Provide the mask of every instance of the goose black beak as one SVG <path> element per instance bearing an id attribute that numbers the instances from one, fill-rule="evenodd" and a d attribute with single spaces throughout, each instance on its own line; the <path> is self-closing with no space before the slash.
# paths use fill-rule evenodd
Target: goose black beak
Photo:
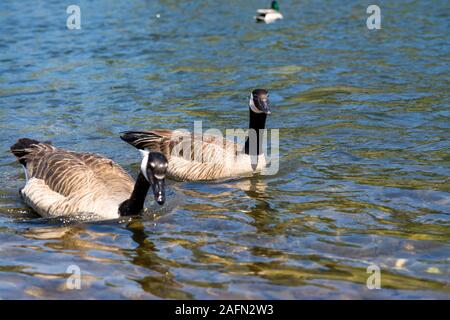
<path id="1" fill-rule="evenodd" d="M 165 180 L 163 179 L 155 179 L 155 180 L 152 186 L 154 188 L 153 189 L 155 200 L 159 205 L 163 205 L 165 202 Z"/>
<path id="2" fill-rule="evenodd" d="M 269 104 L 268 100 L 261 100 L 259 101 L 261 109 L 265 114 L 270 115 L 271 113 Z"/>

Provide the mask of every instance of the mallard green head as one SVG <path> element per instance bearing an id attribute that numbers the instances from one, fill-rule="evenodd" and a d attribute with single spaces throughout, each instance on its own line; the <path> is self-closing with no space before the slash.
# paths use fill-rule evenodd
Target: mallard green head
<path id="1" fill-rule="evenodd" d="M 273 2 L 272 0 L 271 7 L 272 9 L 278 11 L 280 10 L 278 2 L 274 0 Z"/>

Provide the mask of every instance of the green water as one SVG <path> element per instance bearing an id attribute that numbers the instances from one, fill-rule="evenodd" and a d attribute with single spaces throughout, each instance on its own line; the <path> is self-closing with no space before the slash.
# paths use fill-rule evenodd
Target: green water
<path id="1" fill-rule="evenodd" d="M 239 299 L 392 298 L 450 298 L 449 91 L 449 1 L 378 1 L 382 14 L 382 30 L 366 29 L 368 1 L 279 1 L 285 19 L 272 25 L 257 24 L 252 20 L 256 9 L 270 4 L 263 1 L 204 1 L 198 2 L 162 1 L 78 1 L 82 14 L 82 30 L 66 30 L 66 5 L 59 2 L 2 1 L 0 5 L 0 206 L 0 298 L 196 299 L 233 298 Z M 140 154 L 117 137 L 122 130 L 160 128 L 192 130 L 194 121 L 203 120 L 203 128 L 245 128 L 248 124 L 247 98 L 251 90 L 262 86 L 270 90 L 272 110 L 267 127 L 280 129 L 280 171 L 275 175 L 211 184 L 169 182 L 167 203 L 160 208 L 149 199 L 145 216 L 129 220 L 91 223 L 42 219 L 25 206 L 17 194 L 24 183 L 24 174 L 8 148 L 19 136 L 52 141 L 55 145 L 72 150 L 97 152 L 113 159 L 136 176 Z M 381 268 L 381 290 L 367 289 L 367 266 L 374 264 Z M 82 273 L 81 290 L 67 290 L 68 266 L 77 265 Z"/>

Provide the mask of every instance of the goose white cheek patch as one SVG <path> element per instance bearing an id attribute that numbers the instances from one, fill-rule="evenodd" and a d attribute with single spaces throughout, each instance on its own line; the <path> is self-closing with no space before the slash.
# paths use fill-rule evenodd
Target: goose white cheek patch
<path id="1" fill-rule="evenodd" d="M 165 175 L 160 175 L 156 174 L 154 175 L 155 177 L 156 178 L 160 180 L 164 179 L 165 177 Z"/>
<path id="2" fill-rule="evenodd" d="M 147 150 L 139 150 L 140 153 L 143 158 L 141 163 L 141 167 L 140 168 L 142 173 L 146 179 L 148 182 L 149 180 L 149 179 L 147 175 L 147 166 L 149 155 L 149 151 Z"/>

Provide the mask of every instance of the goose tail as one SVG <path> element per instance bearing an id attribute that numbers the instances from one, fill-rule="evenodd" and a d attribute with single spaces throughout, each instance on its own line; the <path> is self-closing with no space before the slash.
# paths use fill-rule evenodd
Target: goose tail
<path id="1" fill-rule="evenodd" d="M 163 136 L 156 132 L 148 131 L 124 131 L 120 136 L 122 140 L 128 143 L 136 148 L 140 149 L 159 150 L 159 144 Z"/>

